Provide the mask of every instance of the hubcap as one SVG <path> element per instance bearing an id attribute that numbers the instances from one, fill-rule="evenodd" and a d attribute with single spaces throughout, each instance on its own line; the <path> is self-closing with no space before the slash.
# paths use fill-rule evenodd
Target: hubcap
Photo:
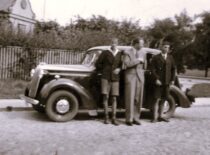
<path id="1" fill-rule="evenodd" d="M 163 113 L 165 113 L 169 111 L 170 109 L 170 105 L 168 101 L 165 101 L 164 104 Z"/>
<path id="2" fill-rule="evenodd" d="M 70 107 L 70 105 L 69 101 L 65 99 L 63 99 L 59 100 L 56 104 L 56 108 L 57 112 L 61 113 L 62 114 L 63 114 L 69 111 Z"/>

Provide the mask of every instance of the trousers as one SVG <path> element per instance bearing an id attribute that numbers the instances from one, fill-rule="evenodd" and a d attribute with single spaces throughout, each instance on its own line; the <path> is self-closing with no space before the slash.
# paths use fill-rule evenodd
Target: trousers
<path id="1" fill-rule="evenodd" d="M 137 76 L 131 76 L 129 80 L 130 81 L 126 81 L 125 86 L 125 99 L 126 117 L 126 122 L 132 122 L 136 120 L 138 121 L 140 117 L 141 111 L 143 100 L 143 88 L 144 82 L 140 80 Z"/>

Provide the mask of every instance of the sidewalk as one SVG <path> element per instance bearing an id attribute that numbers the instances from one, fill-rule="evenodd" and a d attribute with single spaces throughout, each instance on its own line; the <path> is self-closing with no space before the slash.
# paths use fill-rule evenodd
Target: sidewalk
<path id="1" fill-rule="evenodd" d="M 24 101 L 20 99 L 0 99 L 0 111 L 22 111 L 33 110 L 32 106 Z"/>
<path id="2" fill-rule="evenodd" d="M 32 106 L 24 101 L 20 99 L 0 99 L 0 112 L 3 111 L 24 111 L 33 110 Z M 210 98 L 196 98 L 194 104 L 193 102 L 193 106 L 210 106 Z"/>

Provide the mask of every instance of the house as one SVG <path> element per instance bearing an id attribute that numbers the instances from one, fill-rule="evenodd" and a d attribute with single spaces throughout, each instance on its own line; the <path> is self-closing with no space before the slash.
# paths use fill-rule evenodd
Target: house
<path id="1" fill-rule="evenodd" d="M 17 32 L 26 32 L 24 33 L 33 32 L 35 25 L 36 21 L 34 12 L 32 10 L 31 5 L 29 0 L 0 0 L 0 24 L 5 23 L 9 23 L 10 26 Z"/>

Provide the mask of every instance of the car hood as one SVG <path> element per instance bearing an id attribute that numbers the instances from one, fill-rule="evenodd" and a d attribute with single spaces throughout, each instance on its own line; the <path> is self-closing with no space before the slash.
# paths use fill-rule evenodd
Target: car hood
<path id="1" fill-rule="evenodd" d="M 44 70 L 46 70 L 50 72 L 51 71 L 60 71 L 67 72 L 65 71 L 69 72 L 67 71 L 78 72 L 91 72 L 96 68 L 93 66 L 83 65 L 79 64 L 81 65 L 64 65 L 56 64 L 58 65 L 52 64 L 41 64 L 43 65 L 39 65 L 37 68 Z"/>

